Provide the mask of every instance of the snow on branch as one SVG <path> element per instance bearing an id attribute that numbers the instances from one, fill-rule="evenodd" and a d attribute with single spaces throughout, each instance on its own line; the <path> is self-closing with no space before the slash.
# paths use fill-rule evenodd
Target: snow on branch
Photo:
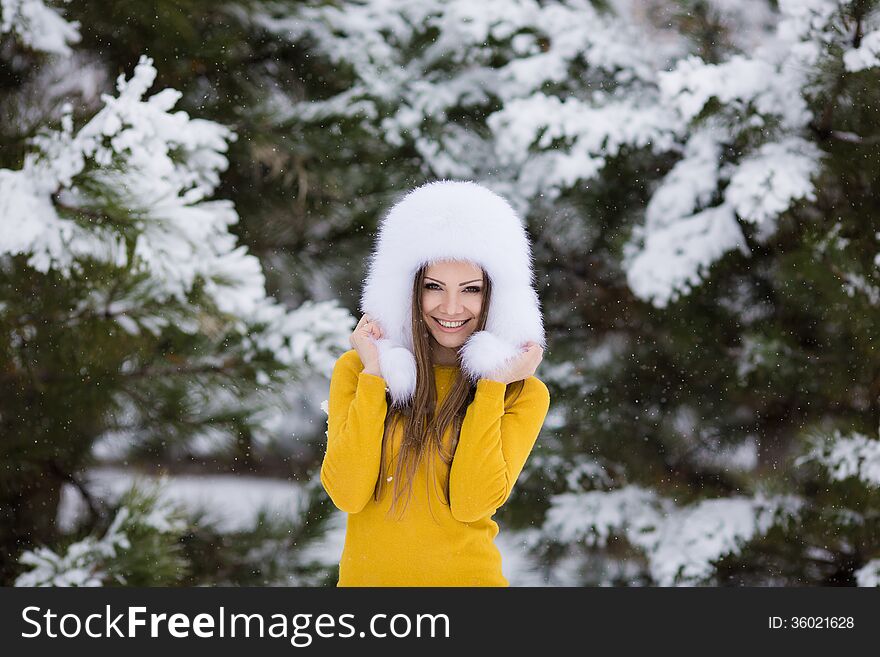
<path id="1" fill-rule="evenodd" d="M 800 128 L 808 121 L 811 115 L 800 93 L 801 76 L 795 75 L 795 70 L 775 61 L 762 59 L 758 56 L 748 57 L 736 55 L 727 61 L 719 64 L 707 63 L 695 55 L 679 61 L 672 71 L 659 73 L 658 81 L 662 102 L 671 104 L 685 121 L 691 121 L 698 117 L 710 100 L 715 99 L 729 112 L 742 112 L 750 107 L 761 116 L 777 115 L 785 127 Z"/>
<path id="2" fill-rule="evenodd" d="M 70 545 L 60 554 L 45 546 L 23 552 L 19 558 L 20 564 L 33 567 L 22 574 L 14 582 L 16 587 L 97 587 L 114 583 L 126 585 L 122 564 L 127 552 L 150 548 L 151 542 L 143 539 L 147 534 L 172 535 L 183 531 L 188 526 L 180 508 L 160 498 L 160 487 L 165 485 L 167 479 L 161 479 L 158 483 L 142 490 L 139 486 L 132 487 L 124 496 L 111 524 L 100 538 L 92 535 Z"/>
<path id="3" fill-rule="evenodd" d="M 725 201 L 731 204 L 739 218 L 757 224 L 766 224 L 788 209 L 796 201 L 803 199 L 811 201 L 816 200 L 812 179 L 818 172 L 822 153 L 816 145 L 799 137 L 791 136 L 779 142 L 768 142 L 759 147 L 756 152 L 746 157 L 735 167 L 731 167 L 730 183 L 725 191 Z"/>
<path id="4" fill-rule="evenodd" d="M 140 267 L 150 270 L 160 284 L 160 294 L 181 295 L 191 284 L 201 262 L 213 263 L 215 254 L 231 251 L 227 227 L 238 219 L 229 201 L 202 201 L 219 181 L 219 171 L 226 167 L 226 140 L 233 137 L 228 129 L 216 123 L 189 118 L 185 112 L 168 113 L 180 94 L 169 88 L 144 101 L 143 96 L 157 74 L 150 59 L 142 56 L 130 81 L 120 76 L 117 83 L 119 96 L 102 95 L 105 106 L 75 134 L 68 106 L 59 131 L 45 131 L 32 141 L 37 150 L 27 154 L 22 170 L 0 170 L 1 226 L 0 254 L 29 254 L 28 264 L 43 272 L 51 268 L 67 276 L 79 258 L 92 258 L 122 267 L 128 263 L 121 234 L 106 223 L 84 226 L 67 216 L 78 212 L 100 214 L 101 195 L 88 193 L 86 183 L 101 183 L 131 215 L 131 223 L 145 231 L 137 239 L 136 252 Z M 240 272 L 253 290 L 260 282 L 256 269 L 250 264 Z"/>
<path id="5" fill-rule="evenodd" d="M 711 264 L 732 248 L 738 248 L 748 255 L 744 238 L 730 205 L 708 206 L 719 186 L 721 149 L 721 133 L 710 125 L 694 133 L 685 146 L 683 156 L 669 172 L 655 191 L 646 209 L 646 225 L 635 227 L 631 241 L 624 247 L 624 266 L 630 288 L 640 297 L 651 299 L 661 308 L 699 283 L 703 274 Z"/>
<path id="6" fill-rule="evenodd" d="M 862 39 L 858 48 L 851 49 L 844 53 L 843 58 L 845 67 L 848 72 L 856 72 L 880 66 L 880 29 L 877 29 L 865 35 Z"/>
<path id="7" fill-rule="evenodd" d="M 643 298 L 649 298 L 657 307 L 664 307 L 699 284 L 713 263 L 733 249 L 738 249 L 745 255 L 750 254 L 732 208 L 727 203 L 700 211 L 657 230 L 647 230 L 637 226 L 634 236 L 643 240 L 644 247 L 637 255 L 631 256 L 627 269 L 627 280 L 634 293 Z"/>
<path id="8" fill-rule="evenodd" d="M 682 120 L 690 126 L 691 135 L 683 149 L 684 158 L 666 175 L 647 207 L 645 225 L 634 232 L 624 251 L 628 281 L 635 294 L 661 308 L 699 284 L 713 263 L 733 248 L 750 255 L 738 221 L 750 222 L 758 227 L 757 239 L 764 240 L 776 231 L 776 219 L 800 201 L 816 201 L 814 181 L 821 170 L 822 152 L 810 139 L 813 115 L 808 106 L 814 82 L 810 75 L 820 57 L 827 57 L 829 40 L 842 41 L 839 3 L 832 0 L 812 0 L 806 3 L 780 2 L 781 18 L 773 39 L 755 49 L 750 56 L 736 55 L 719 64 L 707 63 L 692 55 L 679 61 L 672 70 L 657 74 L 661 102 L 674 108 Z M 714 197 L 715 206 L 704 207 Z"/>
<path id="9" fill-rule="evenodd" d="M 863 587 L 876 587 L 880 586 L 880 559 L 874 559 L 855 572 L 855 578 L 858 586 Z"/>
<path id="10" fill-rule="evenodd" d="M 641 549 L 647 557 L 651 576 L 660 586 L 695 585 L 709 580 L 714 572 L 714 563 L 726 555 L 737 554 L 747 542 L 763 535 L 775 524 L 783 523 L 796 514 L 801 505 L 798 499 L 789 496 L 744 498 L 740 497 L 704 500 L 690 506 L 682 507 L 650 490 L 632 485 L 617 490 L 559 494 L 553 497 L 539 539 L 543 541 L 550 537 L 563 543 L 581 543 L 589 547 L 603 547 L 613 535 L 622 535 L 634 546 Z"/>
<path id="11" fill-rule="evenodd" d="M 519 125 L 515 120 L 521 109 L 541 111 L 541 103 L 559 103 L 559 98 L 548 99 L 543 92 L 548 86 L 574 87 L 572 70 L 586 68 L 617 83 L 639 84 L 654 77 L 654 67 L 670 56 L 669 48 L 657 43 L 650 53 L 635 46 L 641 37 L 636 27 L 596 8 L 586 0 L 540 3 L 533 0 L 490 0 L 478 3 L 462 0 L 443 2 L 369 0 L 344 4 L 344 8 L 325 4 L 303 6 L 291 16 L 290 9 L 276 3 L 262 3 L 251 17 L 256 23 L 290 41 L 307 40 L 311 48 L 322 54 L 352 78 L 349 87 L 331 98 L 298 103 L 290 112 L 298 121 L 323 121 L 332 116 L 354 118 L 367 130 L 393 145 L 412 144 L 434 176 L 476 177 L 500 157 L 509 165 L 526 158 L 525 153 L 495 153 L 511 135 L 521 147 L 530 144 L 541 125 Z M 573 87 L 564 107 L 543 107 L 551 111 L 565 110 L 565 126 L 549 125 L 551 131 L 581 142 L 545 165 L 552 172 L 543 180 L 539 171 L 544 165 L 534 166 L 518 181 L 536 194 L 592 177 L 603 161 L 587 157 L 605 139 L 613 149 L 617 143 L 665 142 L 663 113 L 653 106 L 646 109 L 622 100 L 606 110 L 579 105 L 576 96 L 583 91 Z M 447 117 L 464 109 L 485 109 L 499 129 L 495 136 Z M 614 112 L 625 112 L 628 120 L 615 119 Z M 501 104 L 500 116 L 490 115 Z"/>
<path id="12" fill-rule="evenodd" d="M 579 182 L 587 181 L 600 175 L 608 158 L 618 155 L 622 147 L 649 148 L 661 153 L 674 147 L 673 131 L 679 122 L 671 113 L 655 106 L 646 105 L 633 98 L 623 98 L 599 103 L 582 101 L 573 97 L 563 99 L 537 92 L 527 98 L 511 100 L 502 109 L 488 117 L 487 124 L 495 137 L 497 157 L 502 165 L 520 168 L 519 184 L 522 194 L 530 196 L 547 193 L 553 196 Z"/>
<path id="13" fill-rule="evenodd" d="M 15 33 L 24 45 L 34 50 L 57 55 L 67 55 L 71 53 L 70 45 L 80 42 L 79 23 L 65 21 L 57 10 L 46 6 L 42 0 L 0 0 L 0 34 L 8 32 Z"/>
<path id="14" fill-rule="evenodd" d="M 880 487 L 880 440 L 855 432 L 846 437 L 839 430 L 835 430 L 832 435 L 824 439 L 815 439 L 811 449 L 805 454 L 796 459 L 795 464 L 800 465 L 811 462 L 819 464 L 825 469 L 832 480 L 841 481 L 852 477 L 861 481 L 864 485 L 876 488 Z"/>
<path id="15" fill-rule="evenodd" d="M 32 566 L 32 570 L 24 573 L 16 579 L 15 586 L 22 587 L 47 586 L 70 587 L 95 587 L 104 585 L 107 575 L 101 566 L 104 560 L 115 557 L 118 550 L 130 549 L 131 544 L 121 526 L 130 516 L 128 509 L 123 507 L 116 515 L 110 527 L 100 539 L 90 536 L 69 546 L 64 554 L 59 554 L 44 546 L 26 551 L 20 556 L 19 561 L 22 565 Z"/>
<path id="16" fill-rule="evenodd" d="M 290 313 L 267 295 L 261 264 L 229 229 L 239 220 L 231 200 L 210 200 L 228 163 L 224 152 L 235 135 L 225 126 L 172 110 L 181 93 L 167 88 L 147 98 L 146 93 L 157 75 L 151 59 L 142 55 L 130 79 L 119 75 L 116 96 L 102 95 L 105 106 L 77 132 L 68 107 L 59 130 L 44 132 L 33 140 L 35 150 L 27 154 L 21 170 L 0 169 L 0 254 L 27 254 L 27 264 L 44 273 L 51 269 L 66 276 L 82 270 L 83 260 L 97 261 L 147 277 L 149 284 L 138 286 L 136 299 L 104 299 L 96 292 L 94 300 L 129 333 L 138 333 L 142 327 L 155 332 L 168 323 L 165 311 L 137 318 L 137 310 L 154 301 L 153 307 L 173 301 L 186 308 L 197 285 L 254 349 L 270 349 L 278 360 L 289 365 L 306 360 L 329 374 L 337 350 L 344 345 L 348 313 L 331 302 L 308 304 Z M 183 318 L 175 325 L 192 333 L 201 329 L 198 322 Z M 254 333 L 247 328 L 259 324 L 265 330 Z"/>

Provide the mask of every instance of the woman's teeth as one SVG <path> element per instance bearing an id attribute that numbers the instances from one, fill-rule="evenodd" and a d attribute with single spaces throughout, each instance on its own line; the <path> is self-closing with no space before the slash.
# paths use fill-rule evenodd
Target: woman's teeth
<path id="1" fill-rule="evenodd" d="M 459 328 L 465 324 L 469 320 L 465 320 L 458 322 L 445 322 L 441 320 L 434 318 L 442 327 L 448 330 L 454 330 Z"/>

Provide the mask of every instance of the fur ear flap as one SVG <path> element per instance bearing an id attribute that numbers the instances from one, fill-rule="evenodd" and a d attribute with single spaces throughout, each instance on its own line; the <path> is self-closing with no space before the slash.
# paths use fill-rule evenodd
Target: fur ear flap
<path id="1" fill-rule="evenodd" d="M 410 401 L 415 392 L 417 372 L 415 359 L 412 353 L 404 347 L 395 344 L 390 340 L 383 337 L 375 341 L 379 351 L 380 365 L 381 372 L 390 390 L 393 406 L 402 406 Z"/>
<path id="2" fill-rule="evenodd" d="M 507 363 L 521 353 L 521 349 L 517 346 L 488 331 L 484 330 L 473 333 L 462 347 L 460 353 L 462 368 L 474 384 L 481 378 L 488 378 L 507 365 Z"/>

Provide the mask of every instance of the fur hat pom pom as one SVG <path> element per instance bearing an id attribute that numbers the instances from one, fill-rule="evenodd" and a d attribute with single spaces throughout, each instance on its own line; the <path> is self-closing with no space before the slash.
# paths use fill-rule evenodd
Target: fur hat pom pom
<path id="1" fill-rule="evenodd" d="M 490 378 L 521 352 L 519 347 L 508 342 L 487 331 L 483 330 L 473 334 L 462 347 L 460 351 L 461 366 L 463 371 L 468 375 L 472 382 L 476 383 L 480 378 Z"/>
<path id="2" fill-rule="evenodd" d="M 412 352 L 401 346 L 397 346 L 389 339 L 381 338 L 375 341 L 379 352 L 381 374 L 389 386 L 393 406 L 401 406 L 410 401 L 415 391 L 416 377 L 416 363 Z"/>

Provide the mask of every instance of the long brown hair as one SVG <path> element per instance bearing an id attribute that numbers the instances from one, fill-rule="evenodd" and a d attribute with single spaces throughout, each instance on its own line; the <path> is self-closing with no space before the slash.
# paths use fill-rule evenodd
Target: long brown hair
<path id="1" fill-rule="evenodd" d="M 428 483 L 437 483 L 429 468 L 435 463 L 432 456 L 436 453 L 447 466 L 451 466 L 458 442 L 461 426 L 467 410 L 475 397 L 476 387 L 459 368 L 449 391 L 435 416 L 437 397 L 433 368 L 433 353 L 430 333 L 423 317 L 421 302 L 425 276 L 429 263 L 425 263 L 415 274 L 412 287 L 411 326 L 417 374 L 415 391 L 410 404 L 393 408 L 389 402 L 385 420 L 379 474 L 374 490 L 374 500 L 378 501 L 383 496 L 393 455 L 389 455 L 394 427 L 402 422 L 403 432 L 393 477 L 393 497 L 390 511 L 394 509 L 406 492 L 406 499 L 401 515 L 410 501 L 417 467 L 424 457 L 429 465 Z M 474 332 L 485 330 L 491 298 L 491 280 L 483 269 L 482 304 Z M 452 429 L 451 447 L 446 449 L 442 438 L 450 425 Z M 520 381 L 508 386 L 506 396 L 513 390 L 521 392 L 524 382 Z M 442 502 L 449 506 L 449 480 L 447 476 Z"/>

